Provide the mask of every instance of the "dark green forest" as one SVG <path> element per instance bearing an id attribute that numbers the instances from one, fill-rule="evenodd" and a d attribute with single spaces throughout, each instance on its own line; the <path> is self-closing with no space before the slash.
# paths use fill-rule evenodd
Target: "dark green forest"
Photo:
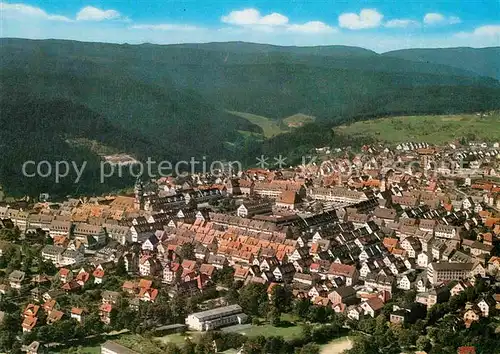
<path id="1" fill-rule="evenodd" d="M 55 40 L 0 39 L 0 144 L 2 153 L 0 167 L 0 183 L 10 195 L 33 194 L 46 191 L 59 195 L 84 193 L 91 194 L 122 188 L 130 184 L 130 179 L 111 180 L 103 186 L 95 178 L 100 158 L 95 151 L 68 142 L 75 138 L 85 138 L 140 159 L 148 157 L 173 161 L 205 156 L 209 159 L 238 159 L 252 165 L 259 154 L 282 154 L 294 159 L 314 147 L 327 145 L 342 146 L 362 143 L 332 135 L 331 128 L 347 122 L 389 115 L 420 114 L 440 114 L 483 111 L 500 108 L 500 83 L 498 79 L 499 50 L 492 48 L 488 50 L 470 49 L 449 54 L 449 49 L 432 49 L 430 54 L 411 50 L 380 54 L 360 48 L 340 46 L 310 47 L 282 47 L 238 42 L 172 45 L 124 45 Z M 57 185 L 48 180 L 23 178 L 20 172 L 23 161 L 41 159 L 51 161 L 66 159 L 88 162 L 87 174 L 77 187 L 70 181 Z M 261 128 L 226 111 L 248 112 L 277 120 L 300 112 L 317 118 L 315 122 L 267 140 L 240 132 L 261 133 Z"/>

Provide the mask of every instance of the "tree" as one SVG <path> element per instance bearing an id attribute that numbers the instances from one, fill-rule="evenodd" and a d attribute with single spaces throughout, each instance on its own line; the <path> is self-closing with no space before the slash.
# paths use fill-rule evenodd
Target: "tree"
<path id="1" fill-rule="evenodd" d="M 83 329 L 87 336 L 88 335 L 102 333 L 104 325 L 100 318 L 98 314 L 94 312 L 86 316 L 83 320 Z"/>
<path id="2" fill-rule="evenodd" d="M 42 258 L 39 258 L 38 261 L 38 269 L 40 274 L 46 274 L 52 276 L 56 274 L 57 273 L 57 269 L 53 263 L 44 261 Z"/>
<path id="3" fill-rule="evenodd" d="M 16 341 L 16 335 L 13 333 L 9 331 L 2 328 L 0 331 L 0 350 L 7 352 L 11 349 L 13 345 Z"/>
<path id="4" fill-rule="evenodd" d="M 114 272 L 116 276 L 126 276 L 127 274 L 127 272 L 125 264 L 124 257 L 120 257 L 118 261 Z"/>
<path id="5" fill-rule="evenodd" d="M 268 301 L 267 291 L 267 287 L 263 284 L 253 283 L 244 286 L 240 289 L 239 298 L 239 303 L 247 314 L 258 316 L 266 313 L 260 313 L 266 309 L 261 305 L 267 305 Z"/>
<path id="6" fill-rule="evenodd" d="M 176 345 L 173 343 L 168 343 L 164 346 L 163 350 L 165 354 L 182 354 L 182 352 L 180 348 Z"/>
<path id="7" fill-rule="evenodd" d="M 269 306 L 271 307 L 267 317 L 271 325 L 276 326 L 278 326 L 281 322 L 281 312 L 273 305 Z"/>
<path id="8" fill-rule="evenodd" d="M 293 313 L 302 319 L 306 319 L 312 306 L 311 301 L 307 299 L 296 299 L 293 303 Z"/>
<path id="9" fill-rule="evenodd" d="M 34 260 L 30 253 L 28 254 L 23 258 L 22 263 L 21 270 L 26 273 L 27 273 L 27 275 L 31 272 L 31 268 L 33 264 Z"/>
<path id="10" fill-rule="evenodd" d="M 306 317 L 310 322 L 317 323 L 325 323 L 331 320 L 335 316 L 335 312 L 329 307 L 327 307 L 314 305 L 310 307 L 308 315 Z"/>
<path id="11" fill-rule="evenodd" d="M 401 348 L 407 348 L 412 346 L 415 342 L 415 334 L 410 331 L 409 329 L 401 328 L 397 333 L 398 342 Z"/>
<path id="12" fill-rule="evenodd" d="M 366 317 L 368 318 L 363 318 L 358 321 L 358 329 L 363 332 L 371 334 L 374 333 L 374 332 L 376 325 L 375 319 L 374 319 L 370 317 Z"/>
<path id="13" fill-rule="evenodd" d="M 181 353 L 184 354 L 195 354 L 196 344 L 192 342 L 188 337 L 185 341 L 184 345 L 182 346 Z"/>
<path id="14" fill-rule="evenodd" d="M 0 229 L 0 240 L 2 240 L 10 242 L 14 242 L 18 240 L 20 236 L 20 230 L 17 228 L 4 228 Z"/>
<path id="15" fill-rule="evenodd" d="M 170 304 L 170 308 L 174 321 L 180 321 L 184 319 L 186 315 L 186 298 L 177 296 L 172 299 L 172 300 Z"/>
<path id="16" fill-rule="evenodd" d="M 317 344 L 313 343 L 309 343 L 305 345 L 297 351 L 295 352 L 298 354 L 319 354 L 320 352 L 320 348 Z"/>
<path id="17" fill-rule="evenodd" d="M 349 354 L 377 354 L 379 353 L 378 349 L 375 344 L 371 338 L 362 336 L 364 337 L 355 337 L 353 341 L 353 345 L 351 349 L 348 350 L 344 353 Z"/>
<path id="18" fill-rule="evenodd" d="M 221 269 L 217 269 L 214 273 L 213 278 L 212 278 L 215 283 L 222 286 L 227 287 L 231 287 L 234 281 L 234 268 L 225 266 Z"/>
<path id="19" fill-rule="evenodd" d="M 387 321 L 385 317 L 386 316 L 380 315 L 375 318 L 376 323 L 375 328 L 375 333 L 373 333 L 377 336 L 382 336 L 386 333 L 387 327 Z"/>
<path id="20" fill-rule="evenodd" d="M 431 347 L 431 343 L 429 339 L 426 336 L 422 335 L 420 336 L 419 336 L 416 342 L 416 346 L 418 350 L 428 352 Z"/>
<path id="21" fill-rule="evenodd" d="M 179 255 L 183 260 L 185 259 L 190 260 L 194 260 L 196 259 L 195 255 L 194 244 L 192 243 L 184 243 L 180 248 Z"/>
<path id="22" fill-rule="evenodd" d="M 267 338 L 265 344 L 264 343 L 263 353 L 286 353 L 285 348 L 286 350 L 286 343 L 283 338 L 284 337 L 273 336 Z"/>
<path id="23" fill-rule="evenodd" d="M 239 294 L 237 289 L 233 287 L 231 287 L 228 291 L 225 296 L 225 299 L 228 304 L 234 304 L 238 303 L 239 299 Z"/>
<path id="24" fill-rule="evenodd" d="M 289 288 L 285 286 L 277 285 L 272 288 L 271 293 L 270 300 L 270 304 L 276 308 L 280 312 L 286 312 L 290 310 L 293 295 Z"/>
<path id="25" fill-rule="evenodd" d="M 302 325 L 302 336 L 305 342 L 308 342 L 312 340 L 312 327 L 311 325 L 306 323 L 307 324 Z"/>
<path id="26" fill-rule="evenodd" d="M 246 354 L 259 354 L 263 353 L 263 349 L 266 343 L 266 338 L 263 336 L 259 336 L 255 337 L 251 337 L 246 341 L 244 345 L 243 352 Z"/>

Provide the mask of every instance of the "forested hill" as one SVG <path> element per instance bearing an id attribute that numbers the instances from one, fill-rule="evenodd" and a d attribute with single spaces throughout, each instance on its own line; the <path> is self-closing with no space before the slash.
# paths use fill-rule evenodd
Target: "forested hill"
<path id="1" fill-rule="evenodd" d="M 299 136 L 301 129 L 266 141 L 261 137 L 262 128 L 251 121 L 227 111 L 244 112 L 262 116 L 279 124 L 283 118 L 300 113 L 317 118 L 309 130 L 323 129 L 348 120 L 383 115 L 429 113 L 437 114 L 500 108 L 500 82 L 489 72 L 479 72 L 476 65 L 465 65 L 470 60 L 457 58 L 463 65 L 415 58 L 401 58 L 399 53 L 380 54 L 361 48 L 338 46 L 308 47 L 283 47 L 239 42 L 223 43 L 165 45 L 124 45 L 55 40 L 0 39 L 0 107 L 2 126 L 0 141 L 5 156 L 0 167 L 0 183 L 8 190 L 15 180 L 14 192 L 21 192 L 26 184 L 17 174 L 24 158 L 42 153 L 47 161 L 65 155 L 82 154 L 81 147 L 72 146 L 73 138 L 85 138 L 141 158 L 152 154 L 170 160 L 206 155 L 210 158 L 234 158 L 265 149 L 291 148 L 308 149 L 314 142 Z M 477 51 L 476 57 L 485 56 L 499 62 L 498 51 Z M 95 187 L 82 186 L 79 190 L 87 192 Z M 98 158 L 93 151 L 86 149 L 85 153 Z M 31 188 L 36 191 L 37 185 L 30 181 Z M 43 188 L 54 188 L 44 183 Z M 75 193 L 74 186 L 68 193 Z"/>
<path id="2" fill-rule="evenodd" d="M 426 49 L 409 49 L 393 51 L 385 53 L 383 55 L 407 60 L 445 65 L 471 71 L 479 75 L 493 77 L 500 81 L 500 47 L 493 47 L 476 49 L 472 48 L 463 47 L 461 48 L 448 48 Z"/>

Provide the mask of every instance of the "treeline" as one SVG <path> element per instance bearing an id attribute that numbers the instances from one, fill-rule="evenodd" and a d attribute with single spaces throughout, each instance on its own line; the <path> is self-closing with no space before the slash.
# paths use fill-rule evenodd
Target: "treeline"
<path id="1" fill-rule="evenodd" d="M 496 313 L 493 308 L 489 318 L 483 318 L 478 322 L 473 322 L 469 329 L 465 327 L 461 313 L 467 302 L 475 302 L 482 296 L 491 296 L 495 290 L 480 279 L 473 288 L 468 288 L 457 296 L 452 296 L 448 302 L 436 304 L 430 310 L 419 313 L 421 318 L 414 321 L 406 322 L 402 325 L 389 325 L 388 321 L 393 304 L 411 305 L 409 300 L 416 295 L 412 292 L 400 298 L 386 304 L 380 315 L 375 318 L 365 318 L 359 321 L 348 321 L 348 325 L 354 330 L 358 330 L 361 335 L 355 337 L 353 348 L 345 352 L 349 354 L 400 354 L 402 350 L 410 351 L 415 350 L 425 351 L 431 354 L 455 354 L 459 346 L 475 346 L 477 354 L 485 354 L 496 353 L 500 342 L 496 330 L 495 317 Z"/>
<path id="2" fill-rule="evenodd" d="M 312 148 L 321 145 L 345 146 L 361 143 L 331 135 L 331 128 L 338 124 L 385 115 L 424 114 L 445 114 L 500 109 L 500 84 L 497 80 L 477 75 L 470 71 L 426 62 L 416 62 L 383 56 L 358 48 L 337 47 L 319 48 L 286 48 L 239 43 L 167 46 L 144 45 L 139 46 L 63 41 L 31 41 L 15 39 L 2 39 L 0 85 L 0 152 L 0 183 L 10 195 L 36 195 L 44 191 L 58 195 L 98 194 L 116 190 L 130 184 L 128 179 L 109 179 L 105 185 L 96 180 L 98 157 L 90 148 L 69 145 L 66 139 L 86 138 L 141 158 L 150 157 L 173 162 L 206 156 L 208 160 L 243 160 L 246 166 L 255 166 L 257 155 L 287 156 L 287 163 L 295 163 Z M 62 159 L 89 162 L 88 172 L 77 186 L 69 182 L 55 184 L 39 178 L 25 179 L 19 173 L 23 161 L 36 158 L 51 161 Z M 229 114 L 226 109 L 262 115 L 276 120 L 298 113 L 316 116 L 317 122 L 263 142 L 251 137 L 243 139 L 238 131 L 261 132 L 260 128 L 245 119 Z"/>

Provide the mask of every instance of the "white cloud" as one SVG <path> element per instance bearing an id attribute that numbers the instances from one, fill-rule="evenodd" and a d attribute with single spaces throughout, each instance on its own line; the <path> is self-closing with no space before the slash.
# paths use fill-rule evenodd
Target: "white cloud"
<path id="1" fill-rule="evenodd" d="M 338 19 L 340 27 L 349 29 L 354 30 L 372 28 L 378 27 L 382 24 L 383 15 L 374 9 L 362 9 L 359 15 L 355 13 L 345 13 L 340 15 Z"/>
<path id="2" fill-rule="evenodd" d="M 455 34 L 455 37 L 465 39 L 470 39 L 479 40 L 484 39 L 492 41 L 498 45 L 500 42 L 500 25 L 485 25 L 476 28 L 471 32 L 460 32 Z"/>
<path id="3" fill-rule="evenodd" d="M 289 31 L 307 33 L 321 33 L 334 32 L 335 30 L 334 28 L 320 21 L 310 21 L 303 24 L 294 24 L 289 26 L 288 29 Z"/>
<path id="4" fill-rule="evenodd" d="M 500 25 L 487 25 L 476 28 L 473 33 L 474 35 L 483 36 L 500 36 Z"/>
<path id="5" fill-rule="evenodd" d="M 129 28 L 133 29 L 148 30 L 170 31 L 195 31 L 201 29 L 200 27 L 188 25 L 172 24 L 160 24 L 150 25 L 146 24 L 144 25 L 134 25 Z"/>
<path id="6" fill-rule="evenodd" d="M 414 27 L 419 25 L 421 24 L 417 21 L 408 19 L 393 19 L 395 20 L 390 20 L 385 23 L 384 26 L 388 28 L 401 28 Z"/>
<path id="7" fill-rule="evenodd" d="M 25 17 L 37 18 L 45 20 L 56 21 L 71 22 L 72 20 L 67 17 L 53 14 L 49 14 L 40 8 L 20 3 L 14 3 L 0 2 L 0 17 L 2 18 L 6 17 L 13 18 L 27 18 Z"/>
<path id="8" fill-rule="evenodd" d="M 277 13 L 273 13 L 265 16 L 260 19 L 260 24 L 267 25 L 275 26 L 278 25 L 284 25 L 288 23 L 288 18 L 285 16 L 281 14 Z"/>
<path id="9" fill-rule="evenodd" d="M 88 6 L 81 9 L 77 14 L 76 19 L 79 21 L 95 21 L 114 20 L 122 18 L 121 14 L 115 10 L 102 10 L 98 8 L 92 6 Z"/>
<path id="10" fill-rule="evenodd" d="M 450 16 L 448 17 L 443 15 L 439 13 L 428 13 L 424 16 L 423 20 L 424 24 L 429 25 L 450 25 L 457 24 L 461 22 L 461 18 L 454 16 Z"/>
<path id="11" fill-rule="evenodd" d="M 221 17 L 221 22 L 229 24 L 249 28 L 256 31 L 271 33 L 269 32 L 285 31 L 301 33 L 325 33 L 334 31 L 334 28 L 320 21 L 311 21 L 300 24 L 295 24 L 289 23 L 288 17 L 278 13 L 273 13 L 263 16 L 257 9 L 249 8 L 248 9 L 233 11 L 227 15 Z"/>
<path id="12" fill-rule="evenodd" d="M 282 14 L 276 13 L 272 13 L 263 17 L 258 10 L 250 8 L 242 10 L 230 12 L 227 16 L 222 16 L 221 21 L 228 24 L 239 25 L 243 26 L 248 25 L 264 25 L 273 26 L 286 25 L 288 22 L 288 18 Z"/>

